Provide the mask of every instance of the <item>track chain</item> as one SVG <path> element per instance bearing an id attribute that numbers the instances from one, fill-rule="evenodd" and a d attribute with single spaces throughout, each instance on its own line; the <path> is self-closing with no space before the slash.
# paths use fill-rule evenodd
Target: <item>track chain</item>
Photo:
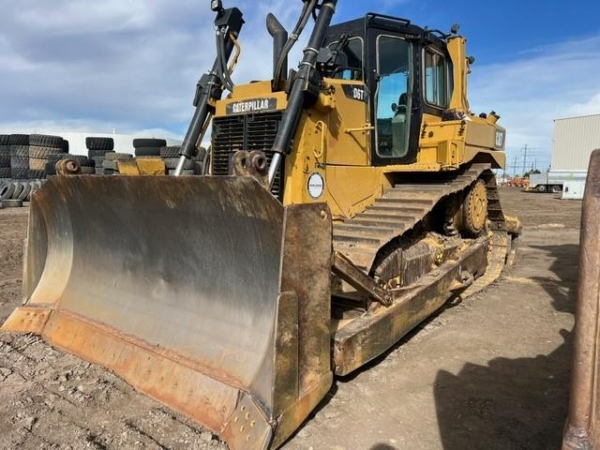
<path id="1" fill-rule="evenodd" d="M 488 217 L 492 224 L 492 231 L 505 231 L 504 215 L 501 208 L 494 175 L 489 164 L 471 164 L 456 172 L 445 172 L 431 175 L 425 174 L 407 174 L 404 181 L 398 183 L 386 192 L 362 212 L 350 219 L 333 224 L 333 241 L 334 249 L 343 254 L 364 271 L 369 273 L 380 249 L 393 240 L 415 228 L 434 208 L 437 204 L 449 195 L 463 191 L 480 178 L 485 180 L 488 198 Z"/>

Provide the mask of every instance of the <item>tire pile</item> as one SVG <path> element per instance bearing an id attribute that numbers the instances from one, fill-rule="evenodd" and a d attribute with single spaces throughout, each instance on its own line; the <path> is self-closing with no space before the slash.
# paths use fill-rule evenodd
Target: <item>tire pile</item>
<path id="1" fill-rule="evenodd" d="M 119 174 L 118 161 L 123 160 L 129 160 L 133 159 L 133 155 L 126 153 L 120 153 L 112 151 L 105 153 L 102 166 L 103 170 L 102 175 L 112 175 Z"/>
<path id="2" fill-rule="evenodd" d="M 11 180 L 9 181 L 0 181 L 0 208 L 11 207 L 21 207 L 25 201 L 30 201 L 31 195 L 45 183 L 45 180 L 26 180 L 22 181 L 18 180 Z"/>
<path id="3" fill-rule="evenodd" d="M 134 156 L 128 153 L 119 153 L 114 151 L 114 138 L 90 136 L 86 138 L 87 156 L 69 154 L 69 142 L 58 136 L 38 134 L 13 134 L 11 135 L 0 135 L 0 180 L 21 180 L 42 179 L 56 174 L 56 163 L 61 160 L 68 159 L 76 160 L 81 167 L 81 174 L 90 175 L 110 175 L 119 173 L 118 160 L 131 160 Z M 150 138 L 137 138 L 133 140 L 134 154 L 136 158 L 159 157 L 164 160 L 166 169 L 168 175 L 174 175 L 175 171 L 180 159 L 180 146 L 167 146 L 166 140 Z M 201 175 L 206 152 L 205 148 L 200 148 L 197 157 L 192 160 L 185 160 L 182 175 Z M 20 190 L 15 186 L 14 192 Z M 7 200 L 18 200 L 11 198 Z"/>
<path id="4" fill-rule="evenodd" d="M 114 148 L 114 141 L 112 138 L 98 137 L 86 137 L 86 146 L 88 150 L 88 155 L 89 159 L 94 161 L 95 165 L 95 174 L 104 174 L 103 164 L 105 159 L 105 155 L 110 152 L 113 152 Z"/>
<path id="5" fill-rule="evenodd" d="M 8 140 L 10 148 L 10 159 L 11 177 L 12 179 L 23 180 L 30 178 L 29 167 L 29 135 L 19 134 L 13 134 L 9 136 Z"/>
<path id="6" fill-rule="evenodd" d="M 57 158 L 56 160 L 62 159 L 62 155 L 68 153 L 68 142 L 59 136 L 44 135 L 38 134 L 33 134 L 29 136 L 29 179 L 42 179 L 46 177 L 46 164 L 52 159 Z"/>
<path id="7" fill-rule="evenodd" d="M 11 179 L 11 169 L 10 142 L 10 135 L 0 135 L 0 179 Z"/>
<path id="8" fill-rule="evenodd" d="M 94 161 L 87 158 L 69 154 L 69 145 L 68 141 L 59 136 L 36 134 L 27 135 L 23 134 L 14 134 L 10 135 L 0 135 L 0 179 L 26 180 L 37 179 L 44 179 L 48 175 L 56 174 L 54 167 L 57 161 L 67 158 L 77 159 L 82 167 L 82 174 L 94 174 Z"/>
<path id="9" fill-rule="evenodd" d="M 164 160 L 168 175 L 174 175 L 175 171 L 180 159 L 180 146 L 165 146 L 160 149 L 160 157 Z M 206 151 L 201 147 L 195 159 L 185 161 L 181 175 L 201 175 L 202 173 L 203 161 Z"/>
<path id="10" fill-rule="evenodd" d="M 135 150 L 134 152 L 136 157 L 159 157 L 161 148 L 167 146 L 166 140 L 162 139 L 138 138 L 133 139 L 133 146 Z"/>
<path id="11" fill-rule="evenodd" d="M 137 138 L 133 140 L 133 146 L 135 150 L 135 158 L 158 157 L 164 160 L 168 175 L 174 175 L 176 169 L 180 159 L 179 153 L 181 148 L 180 146 L 167 146 L 166 140 L 162 139 Z M 194 160 L 186 160 L 181 175 L 202 175 L 202 162 L 206 153 L 205 149 L 201 148 L 197 156 Z"/>

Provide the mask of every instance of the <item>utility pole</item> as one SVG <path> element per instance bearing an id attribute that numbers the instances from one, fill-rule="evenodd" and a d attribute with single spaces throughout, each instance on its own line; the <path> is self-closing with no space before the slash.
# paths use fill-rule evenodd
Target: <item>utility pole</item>
<path id="1" fill-rule="evenodd" d="M 523 170 L 523 174 L 525 174 L 526 169 L 527 157 L 527 148 L 528 148 L 527 144 L 525 144 L 524 149 Z"/>
<path id="2" fill-rule="evenodd" d="M 515 155 L 513 159 L 513 163 L 512 168 L 513 168 L 512 172 L 512 176 L 514 177 L 516 176 L 517 162 L 517 155 Z"/>

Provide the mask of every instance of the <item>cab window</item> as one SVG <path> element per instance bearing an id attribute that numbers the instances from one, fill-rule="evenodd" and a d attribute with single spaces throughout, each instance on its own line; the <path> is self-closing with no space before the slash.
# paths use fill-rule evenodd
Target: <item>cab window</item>
<path id="1" fill-rule="evenodd" d="M 401 158 L 407 156 L 409 139 L 411 102 L 412 64 L 412 45 L 401 38 L 391 36 L 379 35 L 377 41 L 377 76 L 378 82 L 376 100 L 376 108 L 377 118 L 376 123 L 377 153 L 380 157 Z"/>
<path id="2" fill-rule="evenodd" d="M 361 38 L 350 38 L 347 43 L 341 51 L 347 57 L 347 65 L 343 67 L 338 68 L 333 78 L 348 80 L 363 80 L 363 42 Z M 336 49 L 339 41 L 335 41 L 328 45 L 332 49 Z"/>
<path id="3" fill-rule="evenodd" d="M 449 86 L 448 65 L 444 56 L 427 48 L 424 52 L 424 73 L 425 81 L 424 85 L 425 101 L 430 105 L 446 109 L 449 105 Z"/>

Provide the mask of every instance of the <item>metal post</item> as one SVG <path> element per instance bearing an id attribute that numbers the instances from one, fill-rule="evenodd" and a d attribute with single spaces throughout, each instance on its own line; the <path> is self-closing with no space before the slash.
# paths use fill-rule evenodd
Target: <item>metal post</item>
<path id="1" fill-rule="evenodd" d="M 600 173 L 600 148 L 592 153 L 586 183 L 582 214 L 580 242 L 579 276 L 575 316 L 573 370 L 571 384 L 571 392 L 568 423 L 563 438 L 563 450 L 593 450 L 598 448 L 598 426 L 600 426 L 597 408 L 599 397 L 597 390 L 599 353 L 598 336 L 600 316 Z"/>

